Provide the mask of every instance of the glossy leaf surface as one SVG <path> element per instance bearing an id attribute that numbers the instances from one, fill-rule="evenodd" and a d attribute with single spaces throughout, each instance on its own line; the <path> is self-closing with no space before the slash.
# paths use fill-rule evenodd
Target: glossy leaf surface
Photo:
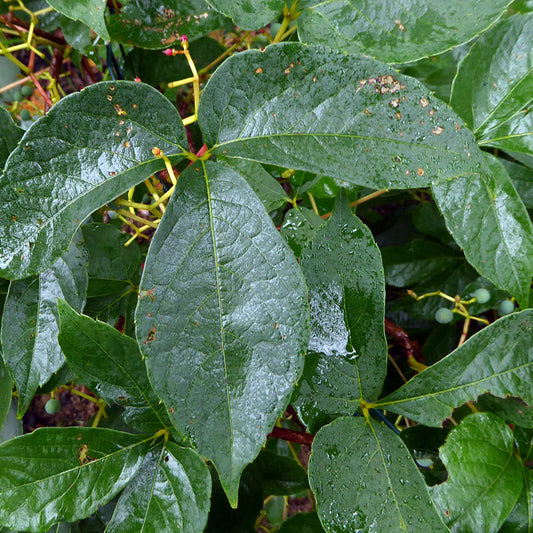
<path id="1" fill-rule="evenodd" d="M 277 232 L 260 201 L 242 177 L 225 165 L 208 161 L 188 168 L 181 176 L 150 247 L 141 283 L 140 299 L 136 315 L 138 341 L 145 356 L 152 385 L 167 406 L 172 421 L 178 430 L 188 436 L 201 455 L 213 461 L 232 505 L 236 504 L 238 483 L 242 470 L 258 453 L 274 423 L 286 407 L 292 390 L 302 371 L 303 357 L 308 341 L 308 309 L 305 283 L 294 257 Z"/>
<path id="2" fill-rule="evenodd" d="M 508 151 L 520 152 L 533 155 L 533 124 L 528 109 L 533 101 L 533 52 L 531 48 L 533 37 L 533 13 L 507 17 L 479 38 L 460 65 L 453 85 L 451 105 L 463 118 L 475 133 L 480 144 L 492 146 Z"/>
<path id="3" fill-rule="evenodd" d="M 432 487 L 431 494 L 436 506 L 452 532 L 470 531 L 474 533 L 483 533 L 489 531 L 497 531 L 518 500 L 522 487 L 522 474 L 519 460 L 514 455 L 512 431 L 504 421 L 496 416 L 488 413 L 476 413 L 467 417 L 449 435 L 445 444 L 440 450 L 440 456 L 448 471 L 449 477 L 445 483 Z"/>
<path id="4" fill-rule="evenodd" d="M 22 129 L 15 125 L 8 110 L 2 106 L 0 106 L 0 176 L 9 155 L 14 149 L 22 136 L 24 132 Z"/>
<path id="5" fill-rule="evenodd" d="M 137 532 L 156 533 L 163 531 L 170 533 L 196 533 L 204 530 L 210 505 L 211 477 L 205 462 L 190 448 L 182 448 L 171 442 L 167 442 L 163 448 L 152 450 L 145 458 L 141 467 L 119 498 L 114 514 L 106 529 L 106 533 L 133 533 Z"/>
<path id="6" fill-rule="evenodd" d="M 70 367 L 84 384 L 100 396 L 109 404 L 117 403 L 126 407 L 124 421 L 143 431 L 154 432 L 169 425 L 164 406 L 161 405 L 150 384 L 137 342 L 108 325 L 77 313 L 63 300 L 58 300 L 58 308 L 60 319 L 60 330 L 58 339 Z"/>
<path id="7" fill-rule="evenodd" d="M 414 533 L 443 532 L 448 531 L 436 512 L 423 479 L 418 471 L 408 450 L 399 437 L 389 429 L 371 419 L 360 417 L 343 417 L 320 429 L 313 442 L 309 470 L 310 484 L 316 498 L 318 514 L 325 530 L 332 533 L 343 533 L 385 531 L 392 533 L 407 531 Z"/>
<path id="8" fill-rule="evenodd" d="M 475 400 L 478 395 L 488 392 L 498 396 L 512 395 L 519 396 L 529 404 L 533 401 L 533 396 L 530 384 L 533 378 L 533 310 L 526 310 L 503 317 L 483 329 L 442 360 L 417 375 L 401 388 L 379 401 L 378 404 L 395 413 L 404 415 L 417 422 L 430 426 L 439 427 L 444 419 L 452 414 L 453 409 L 470 400 Z"/>
<path id="9" fill-rule="evenodd" d="M 340 193 L 333 214 L 327 223 L 317 230 L 311 242 L 303 249 L 300 264 L 308 285 L 311 314 L 311 337 L 303 375 L 294 404 L 303 422 L 314 432 L 333 415 L 352 414 L 358 409 L 360 401 L 376 399 L 380 392 L 386 374 L 387 346 L 384 330 L 385 296 L 385 284 L 380 252 L 369 229 L 352 214 L 345 193 Z"/>
<path id="10" fill-rule="evenodd" d="M 432 187 L 433 195 L 445 219 L 447 227 L 457 243 L 461 246 L 468 261 L 483 276 L 490 280 L 498 287 L 507 291 L 517 298 L 523 306 L 529 302 L 529 289 L 533 272 L 533 229 L 530 218 L 503 165 L 492 155 L 486 154 L 486 168 L 480 173 L 437 182 Z"/>
<path id="11" fill-rule="evenodd" d="M 317 229 L 325 222 L 322 218 L 311 210 L 304 207 L 299 207 L 289 210 L 284 220 L 280 233 L 284 237 L 298 259 L 301 255 L 302 249 L 309 243 Z"/>
<path id="12" fill-rule="evenodd" d="M 79 21 L 83 23 L 93 30 L 106 42 L 111 40 L 105 24 L 105 14 L 106 4 L 99 0 L 77 0 L 74 2 L 67 0 L 47 0 L 48 4 L 56 10 L 70 18 Z"/>
<path id="13" fill-rule="evenodd" d="M 267 212 L 283 207 L 289 200 L 287 194 L 283 189 L 279 182 L 274 179 L 258 162 L 236 159 L 227 159 L 228 164 L 246 180 L 263 203 Z"/>
<path id="14" fill-rule="evenodd" d="M 74 521 L 90 515 L 101 505 L 107 502 L 125 486 L 141 465 L 143 456 L 149 446 L 149 441 L 144 441 L 139 437 L 125 433 L 103 429 L 70 427 L 66 428 L 44 428 L 0 444 L 0 496 L 2 503 L 0 507 L 0 525 L 19 530 L 42 531 L 57 521 Z"/>
<path id="15" fill-rule="evenodd" d="M 160 49 L 179 44 L 181 35 L 186 35 L 190 41 L 201 37 L 219 28 L 223 23 L 223 17 L 215 11 L 203 0 L 162 0 L 155 2 L 151 0 L 129 0 L 120 11 L 108 18 L 108 30 L 113 40 L 144 48 L 155 49 Z"/>
<path id="16" fill-rule="evenodd" d="M 324 530 L 316 513 L 317 512 L 300 512 L 291 517 L 285 522 L 284 522 L 279 530 L 279 533 L 323 533 Z"/>
<path id="17" fill-rule="evenodd" d="M 19 400 L 17 416 L 21 417 L 27 410 L 38 387 L 46 383 L 54 373 L 58 371 L 66 360 L 57 342 L 59 324 L 56 303 L 58 298 L 64 298 L 76 309 L 80 311 L 84 307 L 88 281 L 87 274 L 87 252 L 81 241 L 81 233 L 78 233 L 68 251 L 50 268 L 36 277 L 13 281 L 10 286 L 2 319 L 1 337 L 3 348 L 3 356 L 16 385 Z"/>
<path id="18" fill-rule="evenodd" d="M 323 47 L 287 43 L 270 46 L 263 52 L 253 50 L 231 56 L 215 73 L 206 86 L 200 102 L 199 123 L 207 143 L 215 147 L 214 153 L 313 172 L 377 189 L 428 186 L 433 180 L 471 173 L 480 165 L 481 157 L 471 133 L 461 127 L 458 117 L 416 80 L 399 74 L 387 65 L 364 56 L 352 56 Z"/>
<path id="19" fill-rule="evenodd" d="M 496 0 L 489 2 L 482 0 L 449 0 L 444 10 L 439 0 L 410 0 L 399 3 L 393 0 L 383 0 L 379 2 L 367 2 L 363 0 L 333 0 L 326 2 L 315 1 L 307 1 L 298 22 L 299 39 L 303 42 L 330 46 L 351 53 L 366 53 L 389 63 L 405 63 L 429 56 L 441 53 L 453 47 L 469 41 L 499 19 L 510 0 Z"/>
<path id="20" fill-rule="evenodd" d="M 285 4 L 284 0 L 208 0 L 209 4 L 222 13 L 232 18 L 236 25 L 243 29 L 252 30 L 259 29 L 271 22 L 280 15 Z"/>
<path id="21" fill-rule="evenodd" d="M 183 125 L 174 106 L 156 90 L 146 85 L 130 82 L 99 83 L 64 98 L 44 117 L 33 124 L 9 158 L 0 185 L 0 195 L 4 202 L 0 217 L 0 239 L 3 244 L 0 253 L 0 275 L 9 278 L 21 278 L 43 271 L 54 263 L 68 247 L 76 229 L 90 213 L 114 199 L 165 165 L 161 159 L 155 159 L 152 150 L 156 145 L 168 156 L 179 154 L 188 146 Z"/>
<path id="22" fill-rule="evenodd" d="M 527 209 L 533 209 L 533 169 L 504 159 L 500 159 L 506 170 L 511 178 L 514 186 Z"/>

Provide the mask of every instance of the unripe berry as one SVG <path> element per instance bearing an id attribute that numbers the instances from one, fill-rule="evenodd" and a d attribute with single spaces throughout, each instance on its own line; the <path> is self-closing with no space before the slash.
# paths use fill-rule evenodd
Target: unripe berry
<path id="1" fill-rule="evenodd" d="M 480 288 L 475 291 L 473 295 L 476 299 L 478 303 L 482 304 L 487 303 L 490 299 L 490 293 L 487 289 L 483 288 Z"/>
<path id="2" fill-rule="evenodd" d="M 21 120 L 25 121 L 31 119 L 31 113 L 26 109 L 22 109 L 20 112 L 20 116 Z"/>
<path id="3" fill-rule="evenodd" d="M 23 96 L 27 97 L 32 95 L 33 93 L 33 88 L 29 86 L 23 86 L 20 92 L 21 92 Z"/>
<path id="4" fill-rule="evenodd" d="M 500 316 L 507 315 L 513 312 L 515 308 L 514 303 L 510 300 L 506 299 L 501 302 L 498 309 L 498 312 Z"/>
<path id="5" fill-rule="evenodd" d="M 51 399 L 46 402 L 45 406 L 45 410 L 48 414 L 53 415 L 60 411 L 61 405 L 60 401 L 57 399 Z"/>
<path id="6" fill-rule="evenodd" d="M 438 322 L 442 324 L 446 324 L 450 323 L 453 319 L 453 313 L 450 309 L 442 307 L 436 311 L 435 316 L 435 320 Z"/>
<path id="7" fill-rule="evenodd" d="M 24 100 L 24 97 L 21 91 L 19 90 L 14 93 L 13 98 L 15 101 L 20 102 Z"/>

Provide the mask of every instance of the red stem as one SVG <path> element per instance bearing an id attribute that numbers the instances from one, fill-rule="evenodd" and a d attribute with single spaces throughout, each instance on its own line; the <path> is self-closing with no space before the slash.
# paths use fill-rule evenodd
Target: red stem
<path id="1" fill-rule="evenodd" d="M 276 426 L 268 436 L 268 438 L 276 438 L 299 444 L 311 445 L 313 441 L 314 435 L 306 433 L 302 433 L 285 428 L 281 428 Z"/>

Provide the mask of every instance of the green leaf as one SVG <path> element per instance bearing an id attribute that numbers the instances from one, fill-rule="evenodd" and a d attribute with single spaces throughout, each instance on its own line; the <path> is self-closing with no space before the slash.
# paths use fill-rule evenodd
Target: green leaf
<path id="1" fill-rule="evenodd" d="M 523 482 L 523 487 L 522 492 L 514 509 L 508 516 L 506 520 L 500 529 L 498 533 L 528 533 L 533 530 L 533 475 L 529 469 L 524 468 L 522 472 Z"/>
<path id="2" fill-rule="evenodd" d="M 301 255 L 302 250 L 313 237 L 317 228 L 323 224 L 323 219 L 311 210 L 304 207 L 297 207 L 290 209 L 285 218 L 280 232 L 287 242 L 298 259 Z"/>
<path id="3" fill-rule="evenodd" d="M 22 129 L 15 125 L 12 119 L 11 115 L 5 107 L 0 106 L 0 177 L 6 161 L 9 155 L 14 149 L 18 143 L 24 132 Z"/>
<path id="4" fill-rule="evenodd" d="M 13 399 L 8 406 L 7 415 L 1 423 L 2 427 L 0 429 L 0 443 L 7 441 L 11 439 L 19 436 L 23 434 L 23 421 L 16 418 L 17 406 L 16 401 L 17 400 Z"/>
<path id="5" fill-rule="evenodd" d="M 57 342 L 59 323 L 56 304 L 58 298 L 64 298 L 75 308 L 80 311 L 84 306 L 88 280 L 87 275 L 87 252 L 81 240 L 81 233 L 77 233 L 67 253 L 50 268 L 36 277 L 11 282 L 5 305 L 5 311 L 2 318 L 1 339 L 4 351 L 3 356 L 16 385 L 18 396 L 18 417 L 21 418 L 28 408 L 37 388 L 45 383 L 64 365 L 65 359 Z"/>
<path id="6" fill-rule="evenodd" d="M 162 49 L 174 44 L 179 45 L 180 35 L 186 35 L 190 41 L 203 36 L 223 26 L 223 17 L 211 9 L 204 0 L 159 0 L 155 2 L 151 0 L 130 0 L 118 11 L 107 19 L 107 24 L 112 40 L 133 45 L 139 47 L 153 49 Z"/>
<path id="7" fill-rule="evenodd" d="M 294 457 L 290 457 L 279 455 L 273 451 L 268 449 L 263 449 L 254 463 L 261 475 L 263 494 L 265 498 L 270 495 L 291 495 L 305 490 L 309 487 L 307 474 L 300 464 L 295 461 Z"/>
<path id="8" fill-rule="evenodd" d="M 251 50 L 233 56 L 223 63 L 211 78 L 202 94 L 199 113 L 199 122 L 207 144 L 214 147 L 214 153 L 237 158 L 252 160 L 325 175 L 377 189 L 427 186 L 433 180 L 468 174 L 477 169 L 482 159 L 471 133 L 461 127 L 458 117 L 416 80 L 399 74 L 392 68 L 365 56 L 354 56 L 317 46 L 304 46 L 297 42 L 268 46 L 265 51 Z"/>
<path id="9" fill-rule="evenodd" d="M 352 214 L 346 195 L 343 191 L 339 196 L 333 214 L 327 223 L 317 230 L 312 241 L 303 249 L 300 264 L 308 285 L 311 311 L 311 338 L 303 376 L 293 403 L 302 421 L 314 432 L 332 416 L 343 414 L 354 414 L 362 400 L 376 399 L 381 390 L 386 373 L 387 359 L 387 345 L 384 332 L 385 286 L 381 255 L 369 229 Z"/>
<path id="10" fill-rule="evenodd" d="M 278 532 L 279 533 L 323 533 L 323 529 L 316 512 L 300 512 L 291 517 L 285 522 L 282 525 Z"/>
<path id="11" fill-rule="evenodd" d="M 306 3 L 298 22 L 298 35 L 302 42 L 325 45 L 351 53 L 365 53 L 390 63 L 405 63 L 443 52 L 470 40 L 493 24 L 503 14 L 505 9 L 511 2 L 507 0 L 494 0 L 490 2 L 483 0 L 448 0 L 445 10 L 439 0 L 408 0 L 400 3 L 393 0 L 382 0 L 376 3 L 362 0 L 333 0 L 326 2 L 311 0 Z"/>
<path id="12" fill-rule="evenodd" d="M 521 397 L 530 405 L 533 401 L 533 396 L 530 384 L 533 378 L 533 354 L 532 331 L 533 310 L 525 310 L 502 318 L 477 333 L 445 358 L 414 377 L 406 384 L 396 391 L 379 401 L 377 405 L 393 412 L 404 415 L 417 422 L 430 426 L 439 427 L 444 419 L 451 416 L 453 409 L 470 400 L 474 400 L 480 395 L 487 392 L 499 396 L 511 395 Z"/>
<path id="13" fill-rule="evenodd" d="M 120 491 L 136 473 L 152 440 L 144 440 L 140 437 L 111 430 L 92 428 L 70 427 L 66 428 L 44 428 L 0 444 L 0 496 L 2 503 L 0 507 L 0 525 L 18 530 L 44 531 L 49 526 L 60 521 L 74 521 L 90 515 Z"/>
<path id="14" fill-rule="evenodd" d="M 527 209 L 533 209 L 533 169 L 512 162 L 504 159 L 500 159 L 501 162 L 510 176 L 514 186 Z"/>
<path id="15" fill-rule="evenodd" d="M 529 109 L 533 100 L 533 56 L 531 52 L 531 43 L 533 39 L 533 13 L 518 15 L 504 19 L 478 39 L 460 65 L 452 89 L 451 105 L 463 118 L 475 133 L 480 144 L 533 155 L 533 125 Z"/>
<path id="16" fill-rule="evenodd" d="M 88 297 L 120 293 L 126 290 L 133 290 L 131 286 L 137 286 L 140 279 L 141 253 L 138 245 L 134 240 L 127 247 L 123 245 L 130 239 L 131 235 L 122 233 L 119 229 L 109 224 L 99 223 L 100 224 L 91 223 L 82 225 L 83 236 L 89 252 L 89 259 L 88 270 L 89 278 Z"/>
<path id="17" fill-rule="evenodd" d="M 2 429 L 6 420 L 11 405 L 13 381 L 1 356 L 0 357 L 0 430 Z"/>
<path id="18" fill-rule="evenodd" d="M 226 161 L 229 166 L 243 177 L 261 200 L 268 213 L 286 205 L 290 200 L 280 183 L 265 170 L 261 164 L 252 161 L 237 159 L 227 159 L 219 158 L 223 161 Z"/>
<path id="19" fill-rule="evenodd" d="M 106 83 L 91 85 L 81 92 L 67 96 L 55 105 L 46 116 L 37 121 L 26 133 L 7 161 L 4 175 L 0 183 L 0 195 L 3 199 L 3 208 L 0 214 L 0 239 L 3 244 L 0 254 L 0 276 L 17 279 L 46 270 L 58 259 L 67 248 L 77 228 L 89 214 L 117 197 L 156 171 L 164 168 L 164 162 L 153 155 L 152 148 L 157 146 L 175 161 L 179 161 L 188 145 L 183 125 L 174 106 L 156 90 L 146 85 L 130 82 Z"/>
<path id="20" fill-rule="evenodd" d="M 402 246 L 394 246 L 383 248 L 382 253 L 385 276 L 387 284 L 398 287 L 408 287 L 420 282 L 426 281 L 432 277 L 446 272 L 462 263 L 463 259 L 449 248 L 424 239 L 415 239 Z"/>
<path id="21" fill-rule="evenodd" d="M 517 298 L 522 305 L 526 305 L 529 300 L 529 289 L 533 272 L 533 229 L 530 218 L 507 173 L 501 163 L 493 155 L 485 154 L 486 166 L 481 172 L 438 181 L 433 184 L 432 189 L 435 200 L 445 219 L 447 227 L 457 244 L 462 247 L 467 260 L 483 276 L 488 279 L 498 287 L 507 291 Z"/>
<path id="22" fill-rule="evenodd" d="M 445 445 L 440 448 L 440 456 L 448 471 L 449 477 L 446 482 L 431 488 L 431 494 L 436 505 L 452 532 L 468 531 L 481 533 L 498 530 L 517 502 L 522 489 L 522 477 L 520 461 L 514 455 L 512 431 L 505 422 L 495 415 L 487 413 L 476 413 L 466 417 L 457 428 L 450 432 Z"/>
<path id="23" fill-rule="evenodd" d="M 99 0 L 78 0 L 74 2 L 67 0 L 47 0 L 48 4 L 57 11 L 70 18 L 79 21 L 83 23 L 93 30 L 106 42 L 111 40 L 105 24 L 105 14 L 106 4 Z"/>
<path id="24" fill-rule="evenodd" d="M 294 386 L 301 374 L 309 336 L 307 294 L 304 279 L 294 257 L 277 232 L 260 201 L 242 177 L 225 165 L 208 161 L 190 167 L 182 174 L 150 247 L 141 283 L 140 299 L 136 315 L 137 337 L 145 356 L 151 383 L 168 408 L 171 420 L 179 431 L 188 436 L 201 455 L 214 462 L 231 505 L 236 505 L 239 478 L 244 467 L 256 457 L 274 423 L 286 407 Z"/>
<path id="25" fill-rule="evenodd" d="M 133 427 L 149 432 L 155 431 L 169 425 L 164 407 L 153 391 L 148 379 L 146 368 L 136 341 L 126 336 L 107 324 L 95 321 L 88 317 L 77 313 L 63 300 L 58 300 L 57 304 L 60 320 L 60 330 L 58 339 L 70 367 L 85 385 L 97 393 L 109 404 L 117 403 L 127 408 L 124 417 L 125 422 Z"/>
<path id="26" fill-rule="evenodd" d="M 372 420 L 359 417 L 341 417 L 319 431 L 313 442 L 309 468 L 310 484 L 316 498 L 318 515 L 326 531 L 332 533 L 344 533 L 381 531 L 390 533 L 407 531 L 411 533 L 444 532 L 448 530 L 437 515 L 424 481 L 417 469 L 408 450 L 399 437 L 387 428 Z"/>
<path id="27" fill-rule="evenodd" d="M 480 411 L 485 411 L 493 413 L 509 423 L 515 425 L 525 428 L 533 429 L 533 407 L 528 406 L 521 400 L 515 397 L 499 398 L 489 394 L 484 394 L 477 399 L 476 404 L 476 408 Z"/>
<path id="28" fill-rule="evenodd" d="M 207 0 L 210 5 L 220 12 L 233 19 L 236 25 L 242 29 L 251 30 L 259 29 L 271 22 L 275 19 L 279 17 L 285 4 L 284 0 Z"/>
<path id="29" fill-rule="evenodd" d="M 138 472 L 126 488 L 119 499 L 113 516 L 106 529 L 106 533 L 164 532 L 169 533 L 195 533 L 205 530 L 210 505 L 211 477 L 205 462 L 191 449 L 180 447 L 168 441 L 163 448 L 153 450 L 145 457 L 144 462 Z"/>

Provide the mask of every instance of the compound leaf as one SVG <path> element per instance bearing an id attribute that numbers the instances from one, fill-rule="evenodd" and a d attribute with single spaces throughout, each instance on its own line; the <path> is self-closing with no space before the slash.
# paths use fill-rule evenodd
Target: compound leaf
<path id="1" fill-rule="evenodd" d="M 170 533 L 196 533 L 204 530 L 207 520 L 210 505 L 211 483 L 211 476 L 205 463 L 193 449 L 180 447 L 168 441 L 163 448 L 153 450 L 145 457 L 144 462 L 135 476 L 128 485 L 118 500 L 113 516 L 106 529 L 106 533 L 133 533 L 138 532 L 147 533 L 164 531 Z"/>
<path id="2" fill-rule="evenodd" d="M 427 186 L 434 180 L 469 174 L 478 169 L 482 158 L 471 133 L 462 127 L 457 116 L 415 79 L 399 74 L 389 66 L 365 56 L 352 56 L 327 48 L 290 43 L 269 46 L 264 52 L 252 50 L 232 56 L 219 67 L 206 86 L 200 102 L 199 122 L 207 143 L 214 148 L 214 153 L 312 172 L 377 189 Z"/>
<path id="3" fill-rule="evenodd" d="M 466 417 L 457 428 L 450 433 L 444 446 L 440 447 L 440 456 L 448 471 L 449 478 L 446 482 L 431 488 L 431 494 L 436 506 L 452 532 L 470 531 L 474 533 L 481 533 L 498 530 L 515 505 L 521 493 L 523 482 L 521 465 L 514 452 L 512 431 L 502 419 L 490 413 L 476 413 Z"/>
<path id="4" fill-rule="evenodd" d="M 533 39 L 533 13 L 517 15 L 504 19 L 480 37 L 460 64 L 458 71 L 453 83 L 451 105 L 464 119 L 475 133 L 480 145 L 493 146 L 507 151 L 533 154 L 533 125 L 529 108 L 533 100 L 533 54 L 531 50 L 531 43 Z"/>
<path id="5" fill-rule="evenodd" d="M 47 382 L 53 374 L 63 366 L 65 358 L 57 342 L 59 323 L 56 304 L 58 298 L 64 298 L 76 309 L 80 311 L 84 307 L 88 281 L 86 248 L 81 241 L 81 233 L 78 233 L 66 254 L 59 258 L 53 266 L 38 276 L 11 282 L 5 304 L 5 311 L 2 317 L 1 337 L 3 348 L 3 356 L 15 383 L 18 395 L 18 410 L 17 415 L 20 419 L 28 408 L 37 388 Z"/>
<path id="6" fill-rule="evenodd" d="M 367 2 L 363 0 L 331 0 L 327 2 L 312 0 L 307 2 L 298 21 L 298 29 L 299 39 L 303 42 L 330 46 L 351 53 L 365 53 L 390 63 L 405 63 L 443 52 L 470 40 L 490 26 L 503 14 L 506 7 L 510 4 L 509 0 L 496 0 L 489 2 L 482 0 L 449 0 L 444 10 L 439 0 L 405 0 L 400 3 L 394 0 L 383 0 L 379 2 Z"/>
<path id="7" fill-rule="evenodd" d="M 318 514 L 325 530 L 332 533 L 370 532 L 375 531 L 422 533 L 448 531 L 440 519 L 432 502 L 425 483 L 408 450 L 399 437 L 383 425 L 361 417 L 341 417 L 321 429 L 317 434 L 313 442 L 309 468 L 310 484 L 316 498 Z"/>
<path id="8" fill-rule="evenodd" d="M 294 404 L 303 422 L 314 432 L 332 416 L 343 414 L 354 414 L 362 399 L 373 400 L 379 395 L 386 374 L 387 358 L 387 346 L 384 330 L 385 296 L 385 283 L 380 252 L 369 229 L 352 214 L 346 196 L 343 191 L 339 196 L 333 213 L 328 222 L 318 229 L 310 243 L 303 249 L 300 264 L 308 285 L 311 314 L 311 337 L 303 375 Z"/>
<path id="9" fill-rule="evenodd" d="M 58 300 L 57 304 L 60 320 L 60 330 L 58 339 L 70 367 L 86 386 L 100 395 L 108 404 L 117 403 L 126 407 L 124 421 L 145 432 L 155 431 L 169 425 L 164 407 L 152 390 L 137 342 L 104 322 L 99 322 L 76 312 L 63 300 Z"/>
<path id="10" fill-rule="evenodd" d="M 378 404 L 395 413 L 402 414 L 415 421 L 430 426 L 439 427 L 444 419 L 451 416 L 453 409 L 470 400 L 474 400 L 480 395 L 487 392 L 500 397 L 507 395 L 522 397 L 529 405 L 533 400 L 533 396 L 530 384 L 533 378 L 533 310 L 527 309 L 502 318 L 477 333 L 446 357 L 414 377 L 401 388 L 379 401 Z"/>
<path id="11" fill-rule="evenodd" d="M 89 214 L 119 196 L 154 172 L 164 167 L 164 162 L 153 155 L 152 149 L 157 146 L 176 161 L 182 158 L 187 142 L 184 127 L 174 106 L 156 90 L 146 85 L 132 82 L 107 82 L 93 85 L 78 93 L 67 96 L 55 105 L 46 116 L 34 123 L 8 159 L 0 186 L 3 207 L 0 213 L 0 275 L 14 280 L 47 270 L 66 250 L 77 228 Z"/>
<path id="12" fill-rule="evenodd" d="M 268 433 L 285 408 L 303 367 L 303 356 L 309 339 L 307 293 L 303 277 L 294 257 L 271 222 L 261 202 L 242 177 L 226 165 L 208 161 L 191 166 L 182 174 L 150 247 L 141 283 L 140 299 L 136 314 L 137 338 L 145 356 L 152 385 L 169 410 L 171 420 L 179 431 L 188 436 L 201 455 L 215 463 L 230 503 L 236 505 L 240 474 L 246 465 L 256 457 Z"/>
<path id="13" fill-rule="evenodd" d="M 146 440 L 134 435 L 111 430 L 95 428 L 68 427 L 64 428 L 43 428 L 0 444 L 0 496 L 2 503 L 0 507 L 0 525 L 20 531 L 43 531 L 51 525 L 62 520 L 73 521 L 89 516 L 101 505 L 105 504 L 125 486 L 138 470 L 153 438 Z"/>
<path id="14" fill-rule="evenodd" d="M 461 246 L 468 261 L 483 276 L 490 280 L 498 287 L 507 291 L 517 298 L 522 305 L 528 305 L 530 286 L 533 270 L 533 228 L 528 214 L 505 169 L 498 159 L 490 154 L 485 154 L 486 164 L 483 171 L 467 176 L 459 176 L 434 183 L 432 189 L 435 200 L 445 219 L 446 224 L 455 241 Z"/>

